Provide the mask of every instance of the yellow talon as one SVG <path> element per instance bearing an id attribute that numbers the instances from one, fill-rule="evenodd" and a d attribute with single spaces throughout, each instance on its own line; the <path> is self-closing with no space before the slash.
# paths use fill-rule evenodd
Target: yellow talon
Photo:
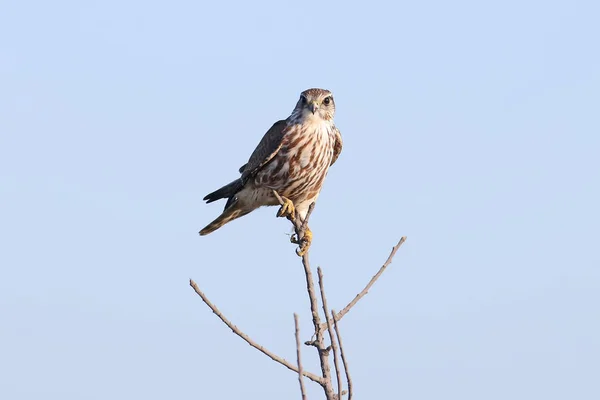
<path id="1" fill-rule="evenodd" d="M 310 246 L 312 241 L 313 235 L 310 229 L 307 227 L 305 232 L 301 240 L 297 240 L 296 236 L 294 234 L 291 238 L 292 243 L 298 244 L 299 248 L 296 250 L 296 254 L 301 257 L 306 254 Z"/>
<path id="2" fill-rule="evenodd" d="M 283 197 L 284 203 L 280 208 L 277 213 L 277 217 L 286 217 L 291 220 L 295 219 L 295 208 L 293 203 L 290 199 Z"/>

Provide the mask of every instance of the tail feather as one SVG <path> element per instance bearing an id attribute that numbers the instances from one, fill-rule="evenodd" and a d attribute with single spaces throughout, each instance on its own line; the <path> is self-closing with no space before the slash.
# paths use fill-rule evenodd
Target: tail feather
<path id="1" fill-rule="evenodd" d="M 232 197 L 243 188 L 243 183 L 241 179 L 236 179 L 228 184 L 213 192 L 205 196 L 203 200 L 204 200 L 208 203 L 210 203 L 220 199 L 226 198 L 230 198 Z"/>
<path id="2" fill-rule="evenodd" d="M 238 207 L 234 204 L 233 204 L 224 210 L 222 214 L 200 231 L 199 234 L 202 236 L 206 235 L 218 229 L 227 223 L 233 220 L 243 216 L 251 212 Z"/>

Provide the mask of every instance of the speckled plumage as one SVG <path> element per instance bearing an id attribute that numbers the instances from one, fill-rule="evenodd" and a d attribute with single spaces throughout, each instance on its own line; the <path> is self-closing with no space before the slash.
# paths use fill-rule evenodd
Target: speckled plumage
<path id="1" fill-rule="evenodd" d="M 250 212 L 259 207 L 279 204 L 271 190 L 276 190 L 280 195 L 292 201 L 300 218 L 304 219 L 311 203 L 317 199 L 330 166 L 337 160 L 342 148 L 342 141 L 340 132 L 334 125 L 335 104 L 331 92 L 323 89 L 308 89 L 302 93 L 292 113 L 287 119 L 276 122 L 263 137 L 245 165 L 240 168 L 241 177 L 205 197 L 207 203 L 223 198 L 228 198 L 224 211 L 216 220 L 200 231 L 200 235 L 205 235 L 219 228 L 223 225 Z"/>

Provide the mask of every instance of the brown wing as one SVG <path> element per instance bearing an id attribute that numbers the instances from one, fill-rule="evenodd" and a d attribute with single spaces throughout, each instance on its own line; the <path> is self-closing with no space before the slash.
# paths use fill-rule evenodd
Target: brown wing
<path id="1" fill-rule="evenodd" d="M 238 170 L 242 173 L 241 179 L 244 181 L 250 176 L 254 174 L 274 157 L 280 149 L 282 145 L 282 140 L 285 132 L 286 120 L 280 120 L 273 125 L 265 134 L 250 157 L 248 162 Z"/>
<path id="2" fill-rule="evenodd" d="M 341 133 L 337 127 L 335 128 L 336 140 L 334 144 L 334 151 L 332 159 L 330 165 L 334 164 L 338 158 L 342 150 L 343 144 Z"/>

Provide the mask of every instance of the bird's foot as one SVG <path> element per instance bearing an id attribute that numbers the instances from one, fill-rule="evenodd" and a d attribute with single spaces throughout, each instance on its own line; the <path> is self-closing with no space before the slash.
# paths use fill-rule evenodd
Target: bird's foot
<path id="1" fill-rule="evenodd" d="M 283 197 L 282 198 L 284 205 L 283 203 L 277 213 L 277 217 L 285 217 L 293 221 L 295 218 L 295 207 L 293 203 L 290 199 Z"/>
<path id="2" fill-rule="evenodd" d="M 305 255 L 309 248 L 311 244 L 313 236 L 311 230 L 307 227 L 302 238 L 299 240 L 295 234 L 291 236 L 290 241 L 295 244 L 299 244 L 299 248 L 296 250 L 296 254 L 301 257 Z"/>

